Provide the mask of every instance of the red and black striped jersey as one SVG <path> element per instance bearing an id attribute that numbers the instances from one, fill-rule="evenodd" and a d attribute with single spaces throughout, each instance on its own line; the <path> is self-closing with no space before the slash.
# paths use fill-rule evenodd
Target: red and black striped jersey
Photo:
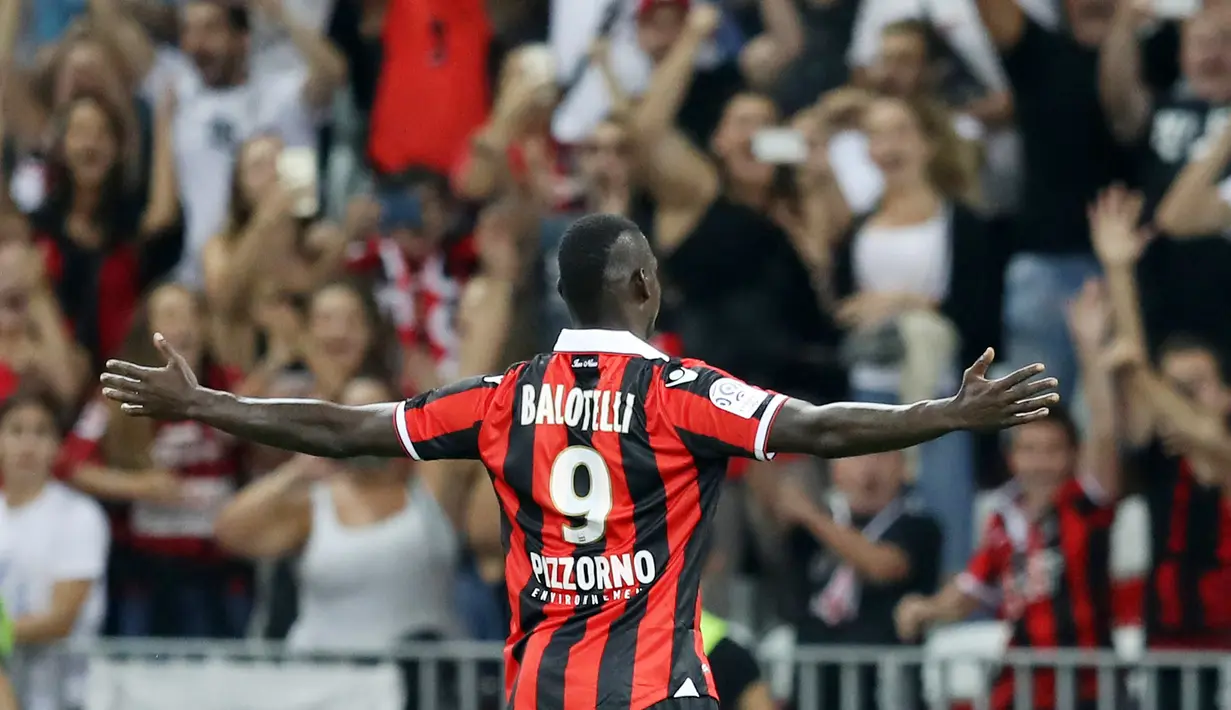
<path id="1" fill-rule="evenodd" d="M 1231 648 L 1231 544 L 1231 505 L 1220 486 L 1205 485 L 1196 478 L 1189 461 L 1168 456 L 1156 445 L 1141 453 L 1146 496 L 1150 508 L 1153 546 L 1152 568 L 1145 592 L 1145 616 L 1148 642 L 1151 647 L 1167 649 Z"/>
<path id="2" fill-rule="evenodd" d="M 1083 477 L 1068 479 L 1055 494 L 1051 508 L 1033 521 L 1021 506 L 1013 483 L 1000 492 L 981 544 L 957 582 L 964 592 L 999 609 L 1000 617 L 1012 624 L 1011 646 L 1033 648 L 1108 648 L 1111 644 L 1112 602 L 1110 568 L 1110 530 L 1115 514 L 1114 501 L 1105 496 L 1095 481 Z M 1053 672 L 1035 672 L 1032 708 L 1057 708 L 1056 679 Z M 992 708 L 1013 708 L 1014 686 L 1012 671 L 1004 672 L 993 689 Z M 1079 673 L 1076 692 L 1083 701 L 1097 698 L 1097 677 L 1092 673 Z"/>
<path id="3" fill-rule="evenodd" d="M 671 359 L 627 331 L 564 330 L 554 351 L 510 368 L 504 375 L 475 378 L 407 400 L 396 409 L 395 426 L 408 455 L 417 459 L 480 459 L 490 472 L 503 515 L 507 586 L 514 619 L 505 652 L 507 694 L 512 708 L 574 710 L 601 708 L 639 710 L 672 697 L 716 696 L 699 630 L 700 580 L 708 545 L 708 523 L 716 506 L 729 457 L 769 458 L 766 443 L 772 422 L 787 397 L 749 385 L 699 361 Z"/>

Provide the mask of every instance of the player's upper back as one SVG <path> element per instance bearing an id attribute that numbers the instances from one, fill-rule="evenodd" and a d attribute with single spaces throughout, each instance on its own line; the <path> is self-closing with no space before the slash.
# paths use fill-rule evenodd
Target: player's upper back
<path id="1" fill-rule="evenodd" d="M 772 421 L 787 397 L 753 387 L 697 360 L 674 360 L 627 331 L 594 330 L 562 330 L 554 350 L 513 366 L 505 374 L 473 378 L 417 396 L 399 406 L 394 425 L 408 454 L 415 459 L 481 459 L 497 476 L 511 467 L 527 471 L 551 463 L 537 460 L 577 446 L 595 450 L 608 465 L 662 473 L 718 464 L 733 456 L 771 458 L 765 447 Z"/>
<path id="2" fill-rule="evenodd" d="M 663 475 L 720 462 L 734 456 L 769 458 L 764 446 L 772 419 L 785 397 L 750 386 L 697 360 L 674 360 L 629 332 L 608 330 L 563 330 L 552 353 L 543 354 L 506 372 L 485 421 L 483 439 L 506 435 L 512 440 L 534 438 L 534 449 L 552 451 L 581 446 L 596 449 L 610 466 L 622 459 L 622 467 L 655 470 Z"/>

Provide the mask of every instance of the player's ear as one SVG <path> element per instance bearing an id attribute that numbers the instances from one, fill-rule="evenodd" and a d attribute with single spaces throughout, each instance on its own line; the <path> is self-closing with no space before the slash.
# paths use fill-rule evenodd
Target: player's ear
<path id="1" fill-rule="evenodd" d="M 649 280 L 651 275 L 643 268 L 635 271 L 632 275 L 631 284 L 635 295 L 642 301 L 648 301 L 651 297 L 650 285 Z"/>

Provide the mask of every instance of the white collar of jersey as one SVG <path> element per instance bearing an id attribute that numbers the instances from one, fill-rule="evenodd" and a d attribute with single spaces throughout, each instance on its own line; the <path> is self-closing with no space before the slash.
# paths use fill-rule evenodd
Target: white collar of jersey
<path id="1" fill-rule="evenodd" d="M 583 353 L 606 353 L 638 356 L 647 359 L 670 360 L 669 356 L 659 351 L 644 341 L 628 331 L 597 329 L 562 329 L 554 348 L 554 352 Z"/>

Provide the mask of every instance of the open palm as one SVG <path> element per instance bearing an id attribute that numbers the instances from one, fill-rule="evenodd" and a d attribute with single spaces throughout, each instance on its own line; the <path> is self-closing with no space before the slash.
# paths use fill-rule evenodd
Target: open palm
<path id="1" fill-rule="evenodd" d="M 990 347 L 964 373 L 960 389 L 950 402 L 960 427 L 967 429 L 997 429 L 1015 426 L 1047 417 L 1049 413 L 1048 407 L 1059 402 L 1059 395 L 1051 391 L 1057 387 L 1058 381 L 1051 377 L 1034 379 L 1046 369 L 1042 364 L 1029 365 L 999 379 L 989 379 L 986 374 L 994 359 L 994 352 Z"/>
<path id="2" fill-rule="evenodd" d="M 100 376 L 104 396 L 119 403 L 124 413 L 137 416 L 146 416 L 161 419 L 182 419 L 188 416 L 194 398 L 200 389 L 197 378 L 184 358 L 170 346 L 162 335 L 156 333 L 153 337 L 154 345 L 167 359 L 167 364 L 160 368 L 145 367 L 121 360 L 107 361 L 106 372 Z"/>

